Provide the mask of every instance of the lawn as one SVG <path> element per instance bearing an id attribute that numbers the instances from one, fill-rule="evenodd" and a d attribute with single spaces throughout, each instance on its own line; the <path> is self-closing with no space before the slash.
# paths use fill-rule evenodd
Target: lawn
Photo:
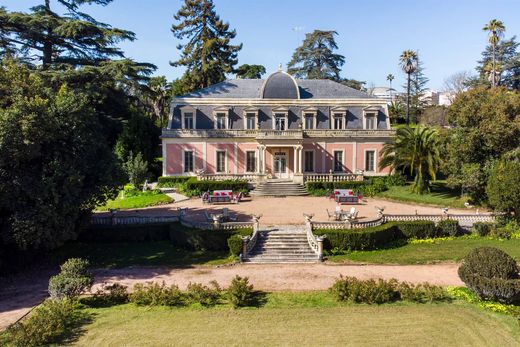
<path id="1" fill-rule="evenodd" d="M 57 263 L 61 263 L 67 259 L 73 257 L 80 257 L 89 259 L 93 267 L 108 268 L 119 268 L 138 265 L 147 266 L 186 266 L 198 264 L 199 265 L 217 265 L 236 261 L 229 256 L 229 252 L 205 251 L 188 251 L 177 247 L 167 241 L 159 242 L 125 243 L 91 243 L 73 242 L 67 244 L 53 252 L 53 260 Z"/>
<path id="2" fill-rule="evenodd" d="M 444 262 L 460 262 L 473 248 L 485 246 L 496 247 L 502 249 L 516 259 L 520 261 L 520 239 L 502 240 L 479 237 L 460 237 L 451 240 L 437 241 L 434 243 L 422 243 L 418 244 L 410 243 L 399 247 L 370 251 L 356 251 L 345 254 L 327 257 L 329 261 L 338 262 L 350 261 L 368 263 L 397 264 L 424 264 Z"/>
<path id="3" fill-rule="evenodd" d="M 129 209 L 140 208 L 164 204 L 173 202 L 173 199 L 163 193 L 159 191 L 147 191 L 145 192 L 134 193 L 133 195 L 124 197 L 122 192 L 120 192 L 117 198 L 113 200 L 109 200 L 105 205 L 96 207 L 95 211 L 107 211 L 110 209 Z"/>
<path id="4" fill-rule="evenodd" d="M 410 185 L 402 186 L 393 186 L 384 192 L 378 193 L 377 197 L 393 200 L 428 205 L 435 205 L 443 207 L 465 208 L 464 204 L 468 199 L 460 196 L 459 191 L 448 188 L 445 182 L 442 181 L 432 182 L 432 188 L 430 193 L 420 195 L 411 192 Z"/>
<path id="5" fill-rule="evenodd" d="M 481 310 L 472 305 L 460 302 L 433 304 L 412 304 L 408 303 L 388 304 L 378 306 L 339 304 L 325 293 L 276 293 L 267 295 L 264 307 L 234 310 L 227 306 L 218 306 L 214 308 L 191 308 L 137 307 L 131 304 L 105 308 L 87 309 L 94 319 L 92 323 L 83 327 L 85 331 L 72 344 L 78 346 L 164 346 L 168 345 L 183 346 L 276 346 L 280 345 L 317 346 L 343 346 L 347 345 L 372 346 L 411 346 L 428 345 L 472 346 L 476 345 L 501 346 L 518 346 L 518 325 L 514 318 Z"/>

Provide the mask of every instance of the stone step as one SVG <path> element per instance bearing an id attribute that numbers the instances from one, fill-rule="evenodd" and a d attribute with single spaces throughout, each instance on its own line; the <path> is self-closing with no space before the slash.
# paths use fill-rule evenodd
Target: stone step
<path id="1" fill-rule="evenodd" d="M 260 233 L 256 244 L 246 260 L 248 263 L 289 263 L 318 262 L 318 257 L 308 244 L 306 231 L 300 226 L 279 226 L 277 230 L 264 231 Z"/>

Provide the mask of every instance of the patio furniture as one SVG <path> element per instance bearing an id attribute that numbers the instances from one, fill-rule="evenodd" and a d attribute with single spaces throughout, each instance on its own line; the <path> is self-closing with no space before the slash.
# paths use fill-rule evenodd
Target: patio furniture
<path id="1" fill-rule="evenodd" d="M 237 203 L 235 204 L 239 203 L 242 198 L 242 192 L 236 192 L 238 193 L 234 196 L 233 197 L 233 203 Z"/>
<path id="2" fill-rule="evenodd" d="M 203 205 L 204 203 L 208 203 L 209 201 L 209 192 L 204 192 L 206 193 L 203 193 L 201 198 L 202 200 Z"/>
<path id="3" fill-rule="evenodd" d="M 207 222 L 212 222 L 213 220 L 212 216 L 209 214 L 207 210 L 204 210 L 204 215 Z"/>
<path id="4" fill-rule="evenodd" d="M 330 210 L 327 209 L 326 210 L 328 217 L 329 221 L 331 219 L 335 219 L 336 217 L 336 213 L 332 213 L 328 211 Z"/>
<path id="5" fill-rule="evenodd" d="M 212 204 L 219 203 L 231 203 L 232 201 L 233 195 L 231 190 L 217 190 L 212 193 L 214 194 L 210 194 L 208 198 L 208 202 Z"/>
<path id="6" fill-rule="evenodd" d="M 237 216 L 235 215 L 231 215 L 229 214 L 229 210 L 228 208 L 224 208 L 222 213 L 222 217 L 221 221 L 223 222 L 227 222 L 231 221 L 232 222 L 236 222 L 237 220 Z"/>
<path id="7" fill-rule="evenodd" d="M 337 203 L 344 204 L 358 204 L 359 202 L 359 198 L 352 190 L 348 189 L 336 189 L 334 192 L 335 200 Z"/>

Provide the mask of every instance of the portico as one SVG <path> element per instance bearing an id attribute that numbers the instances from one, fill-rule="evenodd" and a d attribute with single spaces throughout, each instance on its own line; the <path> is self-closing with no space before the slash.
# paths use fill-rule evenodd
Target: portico
<path id="1" fill-rule="evenodd" d="M 257 173 L 265 175 L 272 178 L 289 179 L 289 178 L 296 182 L 303 182 L 302 175 L 302 153 L 303 147 L 301 144 L 291 145 L 275 143 L 258 144 L 258 161 L 259 163 Z"/>

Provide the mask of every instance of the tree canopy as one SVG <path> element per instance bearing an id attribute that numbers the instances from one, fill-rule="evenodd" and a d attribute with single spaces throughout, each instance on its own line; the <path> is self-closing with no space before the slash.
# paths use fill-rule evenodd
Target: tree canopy
<path id="1" fill-rule="evenodd" d="M 315 30 L 311 33 L 307 33 L 302 45 L 295 50 L 291 60 L 288 64 L 288 72 L 298 78 L 313 79 L 325 79 L 340 80 L 340 71 L 345 62 L 345 56 L 333 52 L 338 49 L 334 36 L 338 33 L 335 31 L 329 31 Z"/>
<path id="2" fill-rule="evenodd" d="M 255 79 L 260 79 L 262 75 L 266 73 L 266 70 L 264 66 L 260 65 L 254 65 L 244 64 L 240 66 L 239 66 L 236 71 L 237 75 L 238 78 Z"/>
<path id="3" fill-rule="evenodd" d="M 243 44 L 233 45 L 230 41 L 236 37 L 236 31 L 229 28 L 229 23 L 222 21 L 216 12 L 212 0 L 186 0 L 174 17 L 175 22 L 170 29 L 177 40 L 185 40 L 176 47 L 181 51 L 180 59 L 169 63 L 173 66 L 183 66 L 187 69 L 182 79 L 187 91 L 204 88 L 225 80 L 225 74 L 235 72 L 235 66 L 238 62 L 237 56 Z"/>

